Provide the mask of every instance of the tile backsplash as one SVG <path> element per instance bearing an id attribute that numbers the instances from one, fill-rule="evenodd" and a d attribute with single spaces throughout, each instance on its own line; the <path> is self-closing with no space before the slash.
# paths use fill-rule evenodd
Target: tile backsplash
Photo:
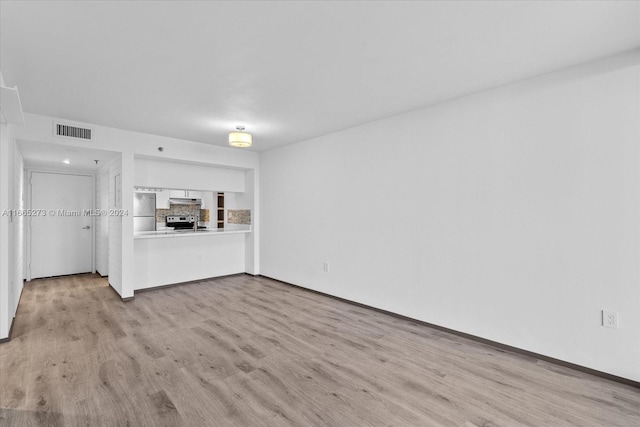
<path id="1" fill-rule="evenodd" d="M 193 215 L 195 211 L 194 208 L 187 205 L 172 205 L 170 209 L 162 208 L 156 209 L 156 223 L 166 224 L 166 216 L 178 216 Z M 200 209 L 199 217 L 199 221 L 204 222 L 210 222 L 210 213 L 209 209 Z"/>
<path id="2" fill-rule="evenodd" d="M 244 224 L 251 225 L 251 210 L 247 209 L 241 210 L 236 210 L 230 209 L 227 211 L 228 215 L 228 224 Z"/>

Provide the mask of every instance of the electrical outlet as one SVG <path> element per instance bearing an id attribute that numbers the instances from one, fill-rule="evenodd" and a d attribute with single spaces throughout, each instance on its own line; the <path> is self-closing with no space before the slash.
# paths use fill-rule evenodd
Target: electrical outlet
<path id="1" fill-rule="evenodd" d="M 604 327 L 611 328 L 618 328 L 618 316 L 616 312 L 608 310 L 602 310 L 602 324 Z"/>
<path id="2" fill-rule="evenodd" d="M 329 264 L 328 262 L 324 262 L 323 265 L 323 269 L 325 272 L 329 272 Z"/>

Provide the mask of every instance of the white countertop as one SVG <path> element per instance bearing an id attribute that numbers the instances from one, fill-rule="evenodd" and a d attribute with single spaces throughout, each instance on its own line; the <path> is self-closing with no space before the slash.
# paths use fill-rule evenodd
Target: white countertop
<path id="1" fill-rule="evenodd" d="M 146 231 L 134 233 L 134 239 L 172 238 L 187 237 L 193 237 L 210 236 L 226 234 L 234 234 L 247 233 L 251 232 L 251 225 L 237 225 L 235 226 L 231 226 L 221 229 L 216 228 L 206 229 L 201 229 L 197 231 L 191 230 L 192 229 L 176 231 L 172 229 L 170 230 Z"/>

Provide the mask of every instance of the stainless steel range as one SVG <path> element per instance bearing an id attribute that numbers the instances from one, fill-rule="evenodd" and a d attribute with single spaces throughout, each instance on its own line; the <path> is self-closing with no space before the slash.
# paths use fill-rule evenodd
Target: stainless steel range
<path id="1" fill-rule="evenodd" d="M 172 227 L 177 230 L 178 229 L 194 229 L 196 219 L 194 215 L 187 215 L 183 216 L 166 216 L 166 227 Z M 198 225 L 197 229 L 203 229 L 207 227 Z"/>

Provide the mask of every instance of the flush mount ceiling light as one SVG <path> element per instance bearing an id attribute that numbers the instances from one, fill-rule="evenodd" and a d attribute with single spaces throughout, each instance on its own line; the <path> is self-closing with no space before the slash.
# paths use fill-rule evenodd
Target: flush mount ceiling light
<path id="1" fill-rule="evenodd" d="M 252 136 L 250 133 L 244 132 L 245 127 L 241 126 L 237 126 L 235 131 L 229 132 L 229 145 L 236 147 L 252 147 Z"/>

